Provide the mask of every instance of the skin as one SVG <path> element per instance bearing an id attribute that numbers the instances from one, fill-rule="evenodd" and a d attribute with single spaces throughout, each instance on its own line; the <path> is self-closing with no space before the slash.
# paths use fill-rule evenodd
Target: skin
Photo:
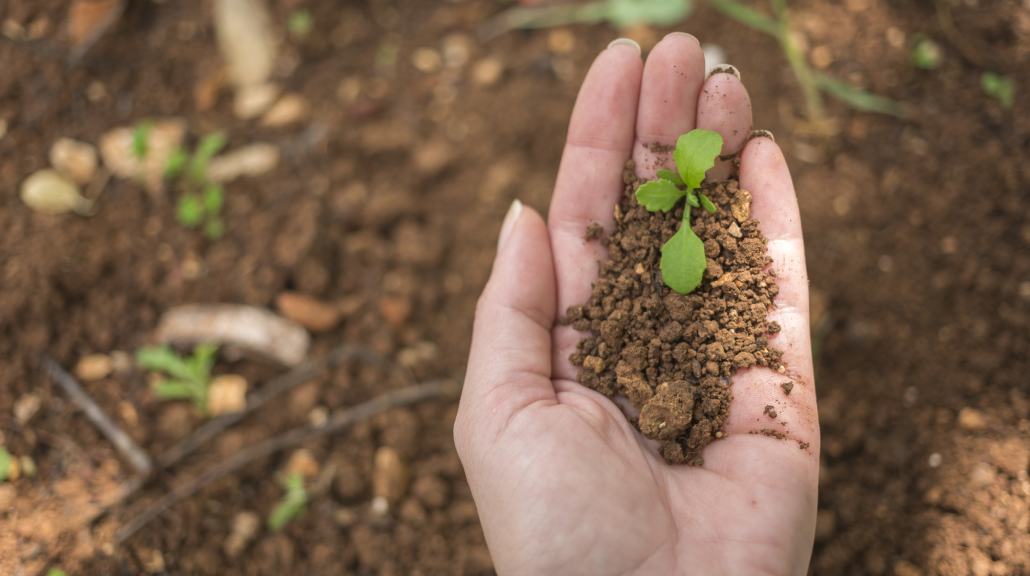
<path id="1" fill-rule="evenodd" d="M 583 83 L 572 117 L 547 223 L 536 212 L 515 202 L 503 225 L 491 278 L 479 300 L 465 385 L 453 434 L 499 575 L 705 574 L 793 575 L 806 573 L 813 542 L 817 496 L 819 435 L 809 336 L 808 285 L 797 201 L 784 157 L 772 138 L 747 138 L 752 124 L 750 100 L 740 79 L 730 72 L 704 77 L 703 54 L 695 37 L 677 32 L 664 38 L 643 62 L 637 46 L 617 41 L 598 56 Z M 780 290 L 772 316 L 783 328 L 770 342 L 784 353 L 788 377 L 763 368 L 740 371 L 733 378 L 734 398 L 724 437 L 705 449 L 703 467 L 669 466 L 609 399 L 578 384 L 568 358 L 582 334 L 555 324 L 561 310 L 587 300 L 604 249 L 582 238 L 591 221 L 612 228 L 612 207 L 622 192 L 622 171 L 626 158 L 635 158 L 642 177 L 652 177 L 658 159 L 645 146 L 655 141 L 672 145 L 678 135 L 696 127 L 718 130 L 724 137 L 724 154 L 739 154 L 741 186 L 753 193 L 752 211 L 766 235 Z M 784 440 L 751 433 L 775 426 L 789 434 Z M 762 413 L 766 404 L 773 404 L 785 430 Z M 788 397 L 779 385 L 790 377 L 795 385 Z M 727 166 L 717 166 L 708 176 L 730 173 Z"/>

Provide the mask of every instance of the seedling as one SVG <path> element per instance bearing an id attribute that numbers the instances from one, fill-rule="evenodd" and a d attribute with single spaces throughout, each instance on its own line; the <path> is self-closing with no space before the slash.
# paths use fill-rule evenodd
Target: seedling
<path id="1" fill-rule="evenodd" d="M 287 28 L 290 35 L 296 38 L 305 38 L 310 32 L 313 25 L 313 20 L 310 12 L 306 9 L 297 9 L 289 15 L 287 23 Z"/>
<path id="2" fill-rule="evenodd" d="M 182 192 L 176 207 L 176 216 L 181 225 L 193 229 L 202 226 L 206 236 L 212 239 L 220 238 L 224 232 L 224 224 L 219 213 L 224 203 L 224 191 L 221 185 L 210 181 L 208 174 L 208 166 L 211 160 L 226 144 L 225 136 L 220 131 L 205 137 L 200 141 L 192 155 L 181 149 L 171 154 L 166 162 L 164 173 L 166 179 L 179 181 Z"/>
<path id="3" fill-rule="evenodd" d="M 10 477 L 13 464 L 13 458 L 9 452 L 7 451 L 5 447 L 0 447 L 0 482 L 4 482 Z"/>
<path id="4" fill-rule="evenodd" d="M 132 134 L 131 149 L 133 156 L 139 160 L 144 160 L 149 150 L 149 138 L 153 127 L 153 123 L 148 121 L 144 121 L 137 124 L 134 128 Z"/>
<path id="5" fill-rule="evenodd" d="M 607 22 L 618 28 L 623 28 L 640 24 L 660 26 L 668 26 L 676 24 L 688 17 L 693 8 L 693 0 L 597 0 L 592 2 L 577 4 L 557 4 L 548 6 L 512 8 L 501 14 L 488 25 L 487 36 L 494 36 L 515 29 L 556 27 L 574 24 L 587 24 Z"/>
<path id="6" fill-rule="evenodd" d="M 824 92 L 859 111 L 880 113 L 900 117 L 906 117 L 905 109 L 896 101 L 874 94 L 825 74 L 813 70 L 809 67 L 804 54 L 792 30 L 787 0 L 769 0 L 775 17 L 770 17 L 735 0 L 710 0 L 711 5 L 728 17 L 758 31 L 768 34 L 777 40 L 799 84 L 805 101 L 806 117 L 816 129 L 829 125 L 822 96 Z"/>
<path id="7" fill-rule="evenodd" d="M 217 352 L 217 345 L 201 344 L 195 347 L 191 356 L 185 358 L 178 355 L 168 345 L 140 348 L 136 353 L 137 364 L 144 369 L 163 374 L 165 377 L 154 384 L 153 389 L 158 398 L 169 400 L 190 400 L 202 414 L 206 412 L 208 389 L 211 379 L 211 371 Z"/>
<path id="8" fill-rule="evenodd" d="M 703 243 L 692 229 L 690 221 L 692 208 L 702 208 L 711 214 L 717 211 L 715 204 L 704 194 L 698 191 L 707 171 L 712 168 L 721 150 L 723 141 L 718 132 L 696 129 L 679 137 L 673 155 L 677 171 L 659 170 L 657 179 L 640 185 L 636 192 L 636 200 L 649 211 L 669 212 L 685 197 L 681 227 L 661 248 L 660 268 L 664 282 L 675 291 L 682 294 L 690 293 L 699 286 L 706 268 L 706 260 Z"/>
<path id="9" fill-rule="evenodd" d="M 1010 109 L 1013 105 L 1015 88 L 1013 80 L 1011 78 L 992 72 L 984 72 L 981 77 L 981 86 L 984 93 L 993 98 L 1000 103 L 1003 108 Z"/>
<path id="10" fill-rule="evenodd" d="M 942 58 L 942 53 L 939 45 L 930 38 L 921 35 L 917 37 L 913 47 L 911 56 L 913 65 L 924 70 L 935 70 L 940 66 Z"/>
<path id="11" fill-rule="evenodd" d="M 270 529 L 276 532 L 280 530 L 288 523 L 304 512 L 308 499 L 308 495 L 304 485 L 303 477 L 299 474 L 293 473 L 286 477 L 283 483 L 284 493 L 280 501 L 268 516 L 268 525 Z"/>

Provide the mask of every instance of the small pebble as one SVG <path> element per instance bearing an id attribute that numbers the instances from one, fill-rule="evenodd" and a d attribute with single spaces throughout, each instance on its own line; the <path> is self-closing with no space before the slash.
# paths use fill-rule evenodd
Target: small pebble
<path id="1" fill-rule="evenodd" d="M 210 415 L 215 416 L 242 411 L 246 405 L 246 395 L 248 387 L 248 382 L 243 376 L 232 374 L 216 376 L 211 382 L 208 389 L 207 410 Z"/>
<path id="2" fill-rule="evenodd" d="M 305 478 L 313 478 L 318 475 L 321 466 L 308 449 L 298 449 L 291 454 L 286 466 L 286 474 L 289 475 L 297 474 Z"/>
<path id="3" fill-rule="evenodd" d="M 224 546 L 227 555 L 231 558 L 236 558 L 243 551 L 256 535 L 261 523 L 258 515 L 252 512 L 247 511 L 238 513 L 233 520 L 231 533 L 226 540 Z"/>
<path id="4" fill-rule="evenodd" d="M 968 407 L 964 407 L 959 411 L 958 418 L 958 422 L 960 427 L 966 430 L 980 430 L 986 427 L 988 421 L 982 411 Z"/>
<path id="5" fill-rule="evenodd" d="M 283 316 L 314 332 L 323 332 L 333 329 L 340 321 L 340 312 L 336 306 L 319 300 L 310 296 L 295 292 L 282 292 L 276 298 L 276 307 Z"/>
<path id="6" fill-rule="evenodd" d="M 92 180 L 98 167 L 98 156 L 96 148 L 91 144 L 74 140 L 69 138 L 60 138 L 52 146 L 49 153 L 49 159 L 52 166 L 60 172 L 79 184 L 86 184 Z"/>
<path id="7" fill-rule="evenodd" d="M 16 421 L 21 425 L 26 425 L 39 410 L 41 406 L 41 400 L 36 394 L 29 393 L 23 395 L 17 399 L 13 407 L 13 411 Z"/>
<path id="8" fill-rule="evenodd" d="M 442 62 L 440 54 L 434 50 L 429 48 L 418 48 L 412 54 L 411 60 L 414 67 L 418 70 L 424 73 L 432 73 L 437 71 L 441 68 Z"/>
<path id="9" fill-rule="evenodd" d="M 228 182 L 241 177 L 252 177 L 262 175 L 276 168 L 279 162 L 280 156 L 278 148 L 272 144 L 264 143 L 254 143 L 217 156 L 210 161 L 207 175 L 210 180 L 216 182 Z"/>
<path id="10" fill-rule="evenodd" d="M 932 468 L 936 468 L 940 466 L 943 459 L 941 454 L 935 452 L 929 455 L 928 460 L 928 465 Z"/>
<path id="11" fill-rule="evenodd" d="M 50 214 L 61 214 L 73 211 L 82 214 L 86 214 L 91 210 L 92 202 L 81 196 L 77 185 L 59 172 L 49 169 L 45 169 L 36 172 L 27 178 L 22 184 L 20 194 L 21 200 L 32 209 L 38 212 Z"/>
<path id="12" fill-rule="evenodd" d="M 262 84 L 241 86 L 235 96 L 233 110 L 235 117 L 245 120 L 258 117 L 273 105 L 280 93 L 280 88 L 271 82 Z"/>
<path id="13" fill-rule="evenodd" d="M 383 515 L 402 498 L 407 488 L 408 480 L 408 473 L 407 468 L 396 450 L 387 446 L 379 447 L 374 455 L 373 468 L 373 495 L 372 510 L 375 515 Z"/>
<path id="14" fill-rule="evenodd" d="M 113 363 L 110 356 L 103 354 L 92 354 L 80 358 L 75 367 L 74 372 L 77 377 L 84 381 L 94 381 L 102 379 L 110 375 L 113 369 Z"/>
<path id="15" fill-rule="evenodd" d="M 504 66 L 500 59 L 489 57 L 480 60 L 472 67 L 472 78 L 475 84 L 485 87 L 493 86 L 500 80 L 504 72 Z"/>
<path id="16" fill-rule="evenodd" d="M 261 123 L 266 126 L 271 127 L 284 127 L 302 120 L 307 115 L 308 109 L 308 105 L 306 100 L 302 96 L 295 94 L 286 94 L 268 110 L 262 118 Z"/>

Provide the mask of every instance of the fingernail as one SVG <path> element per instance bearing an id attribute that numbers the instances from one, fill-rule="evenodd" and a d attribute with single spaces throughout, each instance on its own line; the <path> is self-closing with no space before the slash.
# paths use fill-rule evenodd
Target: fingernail
<path id="1" fill-rule="evenodd" d="M 700 46 L 699 40 L 693 35 L 686 32 L 678 31 L 674 31 L 667 34 L 663 39 L 679 37 L 688 39 L 692 40 Z"/>
<path id="2" fill-rule="evenodd" d="M 717 74 L 723 73 L 728 74 L 735 76 L 738 80 L 741 79 L 741 75 L 738 69 L 732 65 L 728 64 L 720 64 L 712 68 L 708 75 L 709 78 Z"/>
<path id="3" fill-rule="evenodd" d="M 748 140 L 755 138 L 762 137 L 771 139 L 774 143 L 776 141 L 775 137 L 771 131 L 763 129 L 759 129 L 757 130 L 753 130 L 749 135 Z"/>
<path id="4" fill-rule="evenodd" d="M 511 234 L 518 219 L 523 209 L 523 204 L 516 198 L 512 203 L 503 221 L 498 241 L 498 249 L 502 248 Z"/>
<path id="5" fill-rule="evenodd" d="M 641 48 L 639 44 L 631 38 L 622 37 L 611 41 L 607 47 L 609 49 L 619 46 L 628 46 L 632 47 L 636 50 L 638 54 L 641 53 Z"/>

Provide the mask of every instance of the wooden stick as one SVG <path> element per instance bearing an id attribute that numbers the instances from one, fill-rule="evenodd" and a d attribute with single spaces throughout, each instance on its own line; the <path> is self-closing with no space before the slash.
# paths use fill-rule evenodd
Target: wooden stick
<path id="1" fill-rule="evenodd" d="M 81 409 L 85 415 L 114 446 L 121 456 L 142 476 L 148 476 L 153 469 L 153 464 L 148 454 L 135 443 L 128 434 L 112 421 L 88 394 L 77 381 L 52 358 L 44 354 L 42 361 L 48 373 L 55 383 L 67 394 L 71 401 Z"/>
<path id="2" fill-rule="evenodd" d="M 282 434 L 247 447 L 228 459 L 214 466 L 157 500 L 120 528 L 116 535 L 116 541 L 120 544 L 130 538 L 142 528 L 180 501 L 193 495 L 213 482 L 234 472 L 253 461 L 301 444 L 314 438 L 333 433 L 391 409 L 412 405 L 425 400 L 456 398 L 460 391 L 460 385 L 454 380 L 438 380 L 403 388 L 383 394 L 364 403 L 335 413 L 324 424 L 294 428 Z"/>

